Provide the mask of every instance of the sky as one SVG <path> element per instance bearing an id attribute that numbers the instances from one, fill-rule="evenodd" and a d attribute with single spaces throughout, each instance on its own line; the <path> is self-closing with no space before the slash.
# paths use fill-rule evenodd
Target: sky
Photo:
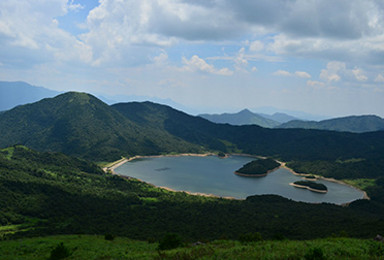
<path id="1" fill-rule="evenodd" d="M 235 112 L 245 108 L 255 111 L 259 108 L 273 107 L 279 110 L 292 110 L 333 117 L 350 115 L 375 114 L 384 117 L 384 1 L 380 0 L 257 0 L 139 0 L 0 0 L 0 81 L 21 81 L 59 91 L 81 91 L 109 97 L 144 97 L 151 99 L 171 100 L 199 113 Z"/>

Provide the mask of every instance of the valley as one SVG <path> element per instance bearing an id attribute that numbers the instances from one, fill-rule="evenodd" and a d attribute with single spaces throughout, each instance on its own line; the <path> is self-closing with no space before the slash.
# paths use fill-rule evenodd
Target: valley
<path id="1" fill-rule="evenodd" d="M 382 217 L 384 213 L 383 193 L 384 135 L 381 131 L 360 134 L 319 130 L 293 129 L 268 129 L 255 126 L 235 126 L 213 123 L 199 117 L 191 116 L 170 107 L 149 102 L 122 103 L 109 106 L 93 96 L 85 93 L 70 92 L 19 107 L 0 113 L 0 207 L 1 238 L 14 239 L 27 236 L 43 236 L 57 234 L 112 234 L 116 236 L 125 236 L 133 239 L 158 241 L 168 233 L 176 233 L 182 236 L 184 241 L 228 239 L 239 239 L 249 231 L 258 232 L 267 240 L 283 237 L 289 239 L 316 239 L 342 234 L 358 238 L 371 238 L 378 233 L 384 232 Z M 258 194 L 257 189 L 252 193 L 242 195 L 241 200 L 229 200 L 221 197 L 237 197 L 230 194 L 220 194 L 216 197 L 190 195 L 177 188 L 178 192 L 166 190 L 129 178 L 123 178 L 108 173 L 113 171 L 119 175 L 125 175 L 120 172 L 127 163 L 124 158 L 136 158 L 138 163 L 142 160 L 181 158 L 192 158 L 193 156 L 170 157 L 165 155 L 218 154 L 240 153 L 265 156 L 284 162 L 296 172 L 313 174 L 345 181 L 365 178 L 370 180 L 370 185 L 364 188 L 371 200 L 355 200 L 344 207 L 328 203 L 312 204 L 289 199 L 266 192 Z M 263 178 L 294 175 L 282 168 Z M 155 168 L 158 175 L 168 173 L 173 167 L 167 164 Z M 311 195 L 327 196 L 332 193 L 332 184 L 327 184 L 329 191 L 326 195 L 307 192 Z M 232 173 L 246 162 L 231 169 L 230 176 L 240 178 Z M 230 157 L 221 159 L 214 156 L 221 163 L 229 162 Z M 241 185 L 253 185 L 247 177 Z M 118 164 L 107 164 L 115 160 L 120 160 Z M 296 190 L 289 186 L 291 192 Z"/>

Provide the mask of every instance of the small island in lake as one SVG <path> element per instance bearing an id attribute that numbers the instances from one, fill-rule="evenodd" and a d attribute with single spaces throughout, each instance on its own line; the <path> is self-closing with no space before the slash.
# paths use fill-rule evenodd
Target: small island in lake
<path id="1" fill-rule="evenodd" d="M 318 183 L 317 183 L 313 181 L 296 181 L 296 182 L 289 184 L 297 188 L 304 188 L 314 192 L 325 193 L 329 190 L 327 188 L 325 185 Z"/>
<path id="2" fill-rule="evenodd" d="M 266 158 L 268 159 L 260 159 L 252 161 L 246 164 L 241 168 L 234 173 L 238 175 L 240 176 L 251 177 L 262 177 L 275 170 L 280 167 L 280 164 L 274 160 L 270 159 Z"/>

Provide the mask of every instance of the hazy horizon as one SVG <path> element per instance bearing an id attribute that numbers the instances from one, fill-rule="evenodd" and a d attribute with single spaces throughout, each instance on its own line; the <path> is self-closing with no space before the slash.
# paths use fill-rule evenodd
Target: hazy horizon
<path id="1" fill-rule="evenodd" d="M 168 0 L 157 1 L 147 0 L 138 1 L 88 0 L 45 0 L 36 2 L 3 0 L 0 5 L 0 81 L 20 81 L 58 91 L 81 91 L 108 98 L 117 97 L 145 97 L 151 100 L 167 100 L 183 106 L 187 113 L 232 113 L 247 108 L 254 112 L 264 113 L 256 109 L 274 108 L 278 111 L 300 111 L 315 115 L 331 117 L 374 114 L 384 118 L 384 16 L 384 2 L 376 0 L 336 1 L 249 1 L 210 0 L 200 1 Z"/>

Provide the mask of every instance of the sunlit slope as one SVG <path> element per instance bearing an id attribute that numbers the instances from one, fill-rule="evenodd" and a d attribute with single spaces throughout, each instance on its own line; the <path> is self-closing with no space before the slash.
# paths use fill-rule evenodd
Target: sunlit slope
<path id="1" fill-rule="evenodd" d="M 84 93 L 69 92 L 53 98 L 45 99 L 35 103 L 17 107 L 0 115 L 0 146 L 4 147 L 16 144 L 22 144 L 35 149 L 45 151 L 57 151 L 94 160 L 111 160 L 116 159 L 123 155 L 146 154 L 157 154 L 163 152 L 199 151 L 198 147 L 171 136 L 166 132 L 151 128 L 146 128 L 137 125 L 103 102 L 91 95 Z"/>

